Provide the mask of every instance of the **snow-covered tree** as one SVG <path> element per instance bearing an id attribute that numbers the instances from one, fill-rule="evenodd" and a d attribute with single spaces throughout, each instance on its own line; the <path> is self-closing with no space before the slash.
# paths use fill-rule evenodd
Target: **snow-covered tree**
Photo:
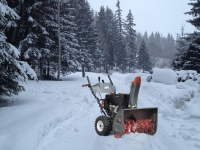
<path id="1" fill-rule="evenodd" d="M 123 23 L 122 15 L 122 11 L 120 7 L 120 1 L 118 0 L 116 4 L 117 10 L 116 9 L 115 19 L 116 28 L 115 26 L 116 30 L 117 28 L 116 33 L 119 34 L 115 37 L 116 39 L 115 46 L 116 44 L 116 62 L 117 66 L 121 68 L 123 74 L 123 72 L 124 72 L 126 68 L 127 62 L 126 57 L 127 59 L 127 53 L 125 47 L 126 47 L 125 44 L 125 40 L 126 40 L 124 36 Z"/>
<path id="2" fill-rule="evenodd" d="M 80 65 L 78 61 L 78 53 L 79 55 L 78 48 L 79 50 L 78 40 L 76 36 L 77 28 L 78 28 L 75 22 L 76 17 L 75 19 L 74 13 L 75 9 L 71 3 L 62 1 L 64 2 L 61 2 L 60 22 L 60 27 L 61 47 L 61 56 L 62 60 L 61 61 L 61 65 L 62 69 L 61 69 L 63 74 L 67 74 L 76 71 Z"/>
<path id="3" fill-rule="evenodd" d="M 134 20 L 133 17 L 131 10 L 129 10 L 129 12 L 126 18 L 126 20 L 124 26 L 125 30 L 125 34 L 126 38 L 125 36 L 126 52 L 127 56 L 126 58 L 129 66 L 129 70 L 130 72 L 130 67 L 136 68 L 136 57 L 137 53 L 136 36 L 136 32 L 133 28 L 135 25 L 133 21 Z"/>
<path id="4" fill-rule="evenodd" d="M 194 18 L 187 21 L 188 22 L 190 23 L 197 28 L 199 31 L 200 29 L 200 1 L 198 0 L 189 0 L 193 2 L 187 4 L 191 6 L 192 6 L 191 11 L 184 13 L 187 14 L 194 16 L 192 17 Z"/>
<path id="5" fill-rule="evenodd" d="M 173 61 L 173 65 L 174 69 L 179 70 L 183 69 L 183 66 L 186 53 L 188 49 L 188 43 L 186 39 L 186 36 L 184 32 L 184 26 L 182 26 L 181 29 L 181 34 L 178 34 L 177 37 L 176 44 L 177 42 L 176 46 L 177 52 L 175 55 L 175 57 Z"/>
<path id="6" fill-rule="evenodd" d="M 80 46 L 79 51 L 80 55 L 79 60 L 80 63 L 84 63 L 87 69 L 90 70 L 94 67 L 94 64 L 93 57 L 97 48 L 96 46 L 97 39 L 97 35 L 94 26 L 94 20 L 92 11 L 91 11 L 89 3 L 85 0 L 78 0 L 77 6 L 78 10 L 76 17 L 76 23 L 78 27 L 77 35 L 78 39 L 78 43 Z"/>
<path id="7" fill-rule="evenodd" d="M 0 95 L 3 96 L 10 96 L 14 94 L 18 94 L 20 91 L 24 90 L 23 86 L 19 85 L 18 81 L 16 80 L 21 79 L 25 80 L 29 77 L 28 76 L 36 79 L 36 75 L 34 71 L 32 69 L 26 62 L 18 61 L 18 60 L 20 53 L 18 49 L 17 49 L 12 45 L 6 42 L 6 38 L 4 34 L 4 30 L 6 26 L 10 24 L 13 20 L 19 19 L 19 16 L 8 6 L 6 1 L 4 0 L 0 0 L 0 15 L 2 19 L 0 22 L 0 77 L 1 75 L 0 82 Z"/>
<path id="8" fill-rule="evenodd" d="M 115 39 L 116 33 L 114 28 L 115 26 L 114 19 L 114 15 L 112 10 L 108 7 L 107 6 L 105 13 L 105 18 L 106 16 L 105 23 L 105 27 L 104 29 L 105 33 L 104 33 L 105 35 L 105 39 L 103 39 L 105 46 L 104 46 L 105 65 L 110 65 L 108 66 L 113 67 L 114 65 L 115 59 L 114 61 L 115 49 L 116 51 L 114 43 L 115 44 L 116 44 L 115 41 L 116 37 Z"/>
<path id="9" fill-rule="evenodd" d="M 19 44 L 14 44 L 17 46 L 21 53 L 20 54 L 20 59 L 24 61 L 27 61 L 37 73 L 40 79 L 42 79 L 44 75 L 43 76 L 44 71 L 47 67 L 47 61 L 51 54 L 50 52 L 50 48 L 53 43 L 54 45 L 54 43 L 49 37 L 49 33 L 48 33 L 46 28 L 49 28 L 50 24 L 49 23 L 47 27 L 45 23 L 49 19 L 46 17 L 50 15 L 45 12 L 46 8 L 44 3 L 49 3 L 49 0 L 44 2 L 40 0 L 35 0 L 37 1 L 19 1 L 19 5 L 16 9 L 19 16 L 21 20 L 17 21 L 17 31 L 13 31 L 11 29 L 7 29 L 12 31 L 7 34 L 15 35 L 14 36 L 15 38 L 18 43 Z"/>
<path id="10" fill-rule="evenodd" d="M 139 48 L 141 44 L 142 39 L 144 39 L 144 38 L 141 33 L 137 33 L 136 36 L 136 42 L 137 48 Z"/>
<path id="11" fill-rule="evenodd" d="M 122 25 L 123 27 L 122 23 L 123 25 L 122 20 L 122 11 L 120 7 L 120 1 L 118 0 L 116 4 L 117 9 L 116 12 L 116 18 L 119 30 L 120 33 L 122 33 Z"/>
<path id="12" fill-rule="evenodd" d="M 138 67 L 139 69 L 143 69 L 143 73 L 145 71 L 150 71 L 152 69 L 152 65 L 149 53 L 148 54 L 148 50 L 145 42 L 144 39 L 143 39 L 141 43 L 141 45 L 139 49 L 138 58 Z"/>
<path id="13" fill-rule="evenodd" d="M 195 32 L 191 34 L 190 34 L 188 38 L 187 37 L 187 42 L 189 42 L 187 52 L 185 53 L 185 57 L 183 59 L 184 63 L 183 64 L 183 69 L 188 70 L 196 70 L 199 74 L 200 72 L 200 32 Z"/>
<path id="14" fill-rule="evenodd" d="M 188 3 L 188 4 L 192 6 L 191 11 L 185 13 L 193 16 L 193 19 L 188 20 L 188 22 L 195 26 L 197 30 L 193 33 L 188 35 L 187 41 L 189 42 L 188 47 L 188 49 L 186 53 L 184 62 L 183 67 L 184 69 L 188 69 L 197 70 L 195 71 L 200 72 L 200 31 L 199 33 L 200 27 L 200 1 L 198 0 L 190 0 L 194 2 Z"/>
<path id="15" fill-rule="evenodd" d="M 146 30 L 143 37 L 143 38 L 146 44 L 147 42 L 148 44 L 148 34 Z"/>

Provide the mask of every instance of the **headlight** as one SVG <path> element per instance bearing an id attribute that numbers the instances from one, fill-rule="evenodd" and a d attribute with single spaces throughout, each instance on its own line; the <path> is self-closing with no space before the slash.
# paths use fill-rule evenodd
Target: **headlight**
<path id="1" fill-rule="evenodd" d="M 109 89 L 109 86 L 107 85 L 108 86 L 104 86 L 104 89 Z"/>

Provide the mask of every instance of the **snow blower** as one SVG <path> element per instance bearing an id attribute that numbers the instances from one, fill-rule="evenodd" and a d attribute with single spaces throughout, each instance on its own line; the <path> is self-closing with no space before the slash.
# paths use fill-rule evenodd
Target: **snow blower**
<path id="1" fill-rule="evenodd" d="M 138 133 L 145 133 L 150 135 L 154 135 L 156 133 L 157 129 L 157 120 L 158 108 L 137 108 L 138 95 L 140 86 L 141 84 L 141 77 L 137 76 L 131 84 L 131 89 L 129 94 L 125 94 L 121 93 L 117 94 L 116 92 L 116 88 L 113 84 L 113 83 L 109 75 L 108 74 L 108 78 L 110 82 L 111 83 L 104 83 L 103 79 L 101 84 L 100 81 L 100 77 L 98 77 L 99 84 L 91 85 L 88 75 L 87 78 L 88 84 L 83 84 L 82 87 L 84 87 L 88 86 L 91 91 L 91 92 L 96 99 L 98 104 L 99 104 L 100 110 L 103 115 L 96 118 L 95 125 L 95 129 L 97 134 L 101 136 L 105 136 L 109 135 L 112 130 L 115 138 L 120 138 L 123 134 Z M 101 97 L 101 93 L 107 93 L 104 99 L 100 98 L 97 95 L 98 92 L 100 96 Z"/>

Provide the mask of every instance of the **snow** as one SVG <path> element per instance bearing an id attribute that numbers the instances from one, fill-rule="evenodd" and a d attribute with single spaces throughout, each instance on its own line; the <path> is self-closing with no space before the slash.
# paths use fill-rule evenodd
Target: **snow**
<path id="1" fill-rule="evenodd" d="M 10 55 L 11 53 L 14 58 L 19 58 L 20 53 L 18 49 L 11 44 L 7 44 L 9 45 L 9 48 L 8 51 Z"/>
<path id="2" fill-rule="evenodd" d="M 0 2 L 0 13 L 2 16 L 6 16 L 5 15 L 7 11 L 5 6 Z"/>
<path id="3" fill-rule="evenodd" d="M 28 19 L 29 22 L 33 22 L 34 21 L 32 17 L 30 15 Z"/>
<path id="4" fill-rule="evenodd" d="M 77 72 L 61 78 L 64 81 L 41 81 L 37 82 L 33 81 L 22 82 L 21 84 L 25 86 L 26 91 L 21 93 L 17 96 L 12 97 L 7 99 L 9 103 L 5 106 L 0 108 L 0 150 L 64 150 L 68 149 L 79 150 L 92 150 L 96 149 L 105 150 L 154 150 L 167 150 L 171 149 L 180 150 L 187 150 L 189 149 L 196 150 L 200 149 L 200 100 L 200 86 L 196 80 L 189 83 L 183 82 L 179 83 L 167 84 L 163 81 L 170 79 L 165 75 L 162 82 L 146 82 L 147 74 L 138 72 L 134 74 L 133 73 L 121 74 L 113 71 L 111 77 L 118 93 L 120 92 L 129 93 L 131 81 L 137 76 L 141 76 L 142 82 L 138 99 L 138 107 L 158 107 L 158 128 L 157 133 L 153 136 L 139 133 L 124 135 L 119 139 L 115 139 L 112 133 L 106 137 L 97 135 L 94 129 L 94 123 L 96 118 L 101 114 L 97 103 L 90 91 L 88 87 L 82 88 L 81 85 L 87 82 L 86 78 L 82 78 L 82 72 Z M 106 74 L 100 74 L 87 72 L 86 75 L 90 77 L 91 83 L 94 84 L 98 82 L 98 75 L 107 82 L 109 81 Z M 171 69 L 163 71 L 170 76 Z M 160 73 L 155 77 L 159 77 Z"/>
<path id="5" fill-rule="evenodd" d="M 19 19 L 20 17 L 13 11 L 15 10 L 13 10 L 8 6 L 7 5 L 2 3 L 1 1 L 0 3 L 0 15 L 3 17 L 7 16 L 6 15 L 12 18 L 13 19 Z"/>
<path id="6" fill-rule="evenodd" d="M 173 84 L 175 84 L 177 81 L 177 76 L 176 72 L 172 71 L 174 70 L 168 69 L 164 69 L 154 68 L 153 71 L 152 77 L 152 81 L 157 82 L 163 83 L 168 85 Z"/>
<path id="7" fill-rule="evenodd" d="M 31 80 L 32 79 L 37 80 L 37 76 L 35 72 L 30 66 L 27 62 L 21 61 L 19 61 L 19 64 L 21 64 L 17 66 L 21 69 L 20 70 L 24 71 L 22 72 L 25 73 L 27 76 L 28 74 L 28 78 L 29 76 Z"/>
<path id="8" fill-rule="evenodd" d="M 199 82 L 200 76 L 197 72 L 198 71 L 192 70 L 179 70 L 181 71 L 177 71 L 178 77 L 185 81 L 186 80 L 190 79 L 194 80 L 198 80 Z"/>

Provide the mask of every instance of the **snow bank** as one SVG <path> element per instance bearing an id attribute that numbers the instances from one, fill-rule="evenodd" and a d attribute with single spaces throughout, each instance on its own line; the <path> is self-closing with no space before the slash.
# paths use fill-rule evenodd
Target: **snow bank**
<path id="1" fill-rule="evenodd" d="M 158 82 L 163 83 L 169 85 L 176 84 L 177 82 L 177 75 L 173 70 L 169 69 L 163 69 L 155 68 L 153 69 L 152 80 L 154 82 Z"/>
<path id="2" fill-rule="evenodd" d="M 196 72 L 198 71 L 192 70 L 179 70 L 181 71 L 177 71 L 178 76 L 178 80 L 184 82 L 187 80 L 191 80 L 196 81 L 196 79 L 199 84 L 200 82 L 199 83 L 200 80 L 200 75 Z"/>
<path id="3" fill-rule="evenodd" d="M 0 107 L 0 150 L 83 150 L 81 149 L 90 150 L 98 149 L 105 150 L 154 150 L 184 150 L 189 149 L 196 150 L 200 149 L 200 100 L 199 84 L 195 81 L 188 80 L 188 81 L 166 86 L 166 84 L 151 82 L 145 80 L 148 75 L 140 72 L 134 74 L 132 73 L 121 74 L 116 72 L 112 73 L 111 78 L 117 89 L 117 93 L 122 92 L 129 93 L 130 89 L 130 84 L 136 76 L 141 76 L 142 82 L 138 98 L 138 108 L 153 107 L 158 107 L 158 127 L 155 136 L 150 136 L 145 134 L 137 133 L 126 135 L 119 139 L 115 139 L 112 132 L 109 136 L 98 136 L 95 131 L 94 126 L 94 122 L 97 117 L 101 115 L 99 107 L 90 90 L 86 87 L 82 89 L 81 85 L 87 83 L 87 79 L 82 77 L 82 72 L 77 72 L 64 77 L 64 81 L 42 81 L 36 82 L 27 80 L 27 83 L 22 83 L 26 90 L 25 92 L 21 92 L 19 95 L 9 99 L 15 101 L 6 107 Z M 90 78 L 92 85 L 98 82 L 98 75 L 106 82 L 109 82 L 107 74 L 102 74 L 87 72 L 87 74 Z M 162 78 L 168 79 L 167 74 Z"/>

